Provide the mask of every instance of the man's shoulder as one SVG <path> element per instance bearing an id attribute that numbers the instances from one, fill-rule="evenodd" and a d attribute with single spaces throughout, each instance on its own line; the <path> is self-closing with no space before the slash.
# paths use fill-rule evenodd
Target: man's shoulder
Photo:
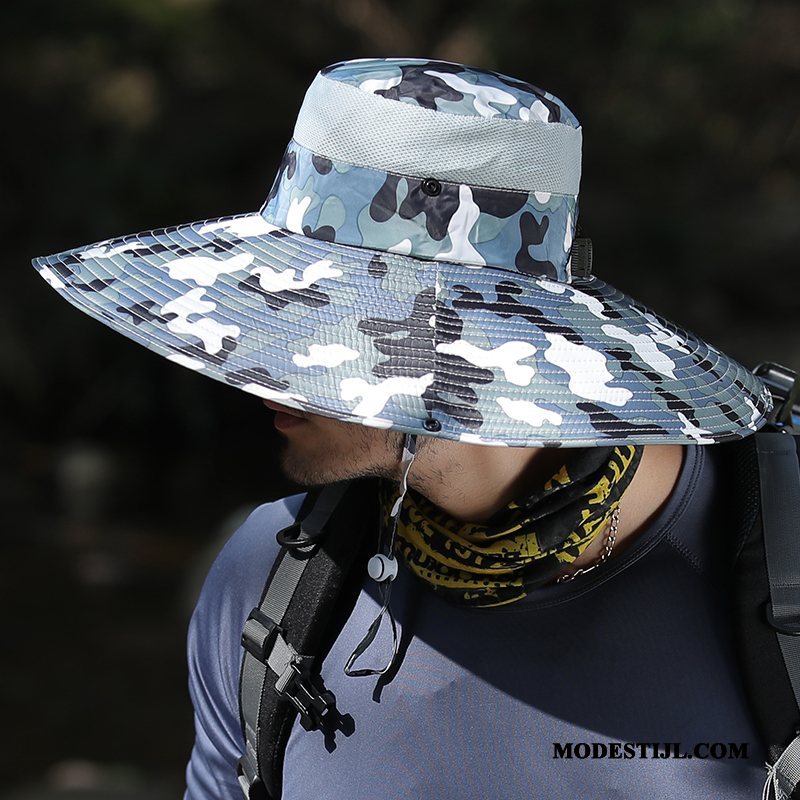
<path id="1" fill-rule="evenodd" d="M 247 578 L 257 578 L 263 584 L 267 574 L 279 552 L 280 547 L 276 540 L 276 533 L 294 522 L 307 493 L 299 493 L 261 504 L 254 508 L 223 546 L 209 572 L 207 581 L 223 580 L 227 583 L 234 579 L 240 584 L 247 584 L 252 581 Z"/>
<path id="2" fill-rule="evenodd" d="M 262 546 L 265 537 L 274 542 L 274 536 L 281 528 L 291 524 L 295 519 L 306 496 L 306 492 L 302 492 L 270 501 L 256 506 L 246 517 L 244 521 L 237 529 L 224 548 L 257 547 Z"/>
<path id="3" fill-rule="evenodd" d="M 240 627 L 249 612 L 257 603 L 274 562 L 280 550 L 275 534 L 294 522 L 306 494 L 300 493 L 262 504 L 253 509 L 221 548 L 206 575 L 193 613 L 194 625 L 206 629 L 231 626 Z"/>

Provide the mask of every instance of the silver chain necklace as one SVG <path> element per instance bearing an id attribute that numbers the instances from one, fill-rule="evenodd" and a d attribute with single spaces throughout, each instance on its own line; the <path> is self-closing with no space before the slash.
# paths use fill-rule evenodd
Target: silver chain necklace
<path id="1" fill-rule="evenodd" d="M 611 554 L 615 543 L 618 529 L 620 511 L 620 507 L 618 504 L 613 511 L 610 518 L 610 526 L 604 542 L 603 548 L 597 560 L 592 564 L 586 567 L 579 568 L 574 572 L 565 574 L 559 577 L 556 582 L 564 582 L 591 571 L 595 569 L 607 561 Z"/>

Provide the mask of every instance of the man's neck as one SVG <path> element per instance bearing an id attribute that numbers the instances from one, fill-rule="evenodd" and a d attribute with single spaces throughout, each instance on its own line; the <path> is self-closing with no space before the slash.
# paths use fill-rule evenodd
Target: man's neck
<path id="1" fill-rule="evenodd" d="M 432 443 L 424 466 L 415 464 L 409 477 L 410 485 L 438 507 L 457 520 L 470 523 L 485 521 L 512 500 L 522 495 L 530 487 L 542 484 L 556 473 L 567 457 L 561 448 L 535 448 L 479 446 L 448 441 L 446 449 L 436 452 L 438 443 Z"/>
<path id="2" fill-rule="evenodd" d="M 680 473 L 686 448 L 682 445 L 652 445 L 646 446 L 636 473 L 621 498 L 618 530 L 612 556 L 620 554 L 638 535 L 644 532 L 666 504 L 674 489 Z M 572 572 L 581 567 L 585 567 L 597 561 L 603 548 L 605 536 L 604 530 L 573 563 L 568 571 Z"/>
<path id="3" fill-rule="evenodd" d="M 462 450 L 449 448 L 447 463 L 438 463 L 434 457 L 433 465 L 410 476 L 411 485 L 433 503 L 456 519 L 465 522 L 480 522 L 486 520 L 513 499 L 524 493 L 526 488 L 543 483 L 556 472 L 565 459 L 564 451 L 557 448 L 526 448 L 476 447 L 472 445 Z M 668 500 L 680 473 L 685 447 L 681 445 L 651 445 L 645 447 L 638 469 L 620 501 L 620 517 L 614 553 L 620 552 L 630 540 L 643 531 Z M 602 550 L 604 537 L 600 535 L 574 563 L 574 568 L 587 565 L 596 560 Z"/>

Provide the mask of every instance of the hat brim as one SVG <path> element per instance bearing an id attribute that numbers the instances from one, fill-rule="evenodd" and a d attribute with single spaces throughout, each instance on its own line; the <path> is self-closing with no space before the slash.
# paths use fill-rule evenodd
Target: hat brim
<path id="1" fill-rule="evenodd" d="M 691 333 L 675 326 L 598 278 L 563 284 L 509 270 L 480 268 L 331 243 L 276 228 L 256 213 L 144 232 L 33 260 L 38 271 L 59 293 L 84 312 L 170 360 L 258 396 L 309 412 L 359 424 L 429 435 L 431 417 L 440 423 L 439 438 L 509 446 L 593 446 L 620 443 L 711 443 L 747 435 L 762 425 L 772 404 L 767 389 L 752 373 Z"/>

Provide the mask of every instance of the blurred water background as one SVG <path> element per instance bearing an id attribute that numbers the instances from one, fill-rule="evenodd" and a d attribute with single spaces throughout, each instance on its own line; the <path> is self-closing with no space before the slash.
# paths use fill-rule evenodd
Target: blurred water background
<path id="1" fill-rule="evenodd" d="M 179 797 L 192 735 L 183 653 L 185 628 L 198 584 L 215 550 L 248 508 L 295 490 L 277 471 L 271 416 L 256 399 L 168 363 L 77 312 L 53 292 L 29 266 L 30 258 L 125 233 L 257 209 L 266 196 L 307 85 L 320 67 L 344 58 L 411 55 L 465 61 L 531 81 L 564 98 L 584 125 L 581 225 L 595 243 L 595 272 L 750 366 L 770 358 L 800 368 L 798 325 L 800 218 L 800 5 L 790 0 L 637 3 L 632 0 L 537 2 L 518 0 L 295 0 L 288 4 L 255 0 L 30 0 L 5 3 L 0 39 L 3 140 L 0 185 L 3 257 L 0 296 L 0 627 L 1 799 Z"/>

